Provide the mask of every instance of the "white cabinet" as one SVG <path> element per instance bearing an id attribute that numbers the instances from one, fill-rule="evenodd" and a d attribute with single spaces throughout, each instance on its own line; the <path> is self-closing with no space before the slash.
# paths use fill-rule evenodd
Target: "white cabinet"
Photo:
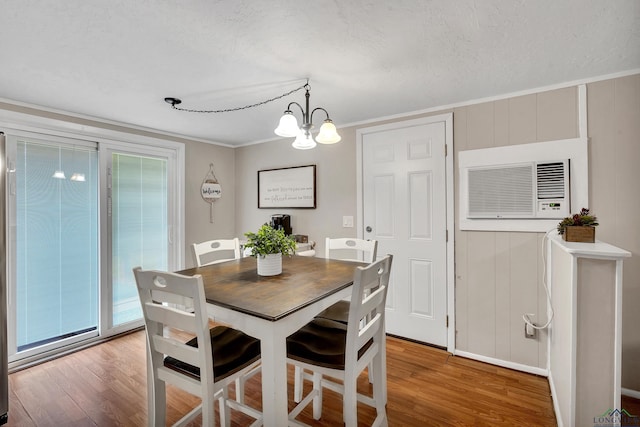
<path id="1" fill-rule="evenodd" d="M 593 425 L 593 419 L 609 409 L 620 408 L 621 381 L 622 259 L 631 256 L 630 252 L 602 242 L 590 243 L 565 242 L 557 235 L 550 238 L 548 252 L 551 299 L 555 314 L 550 330 L 549 357 L 549 379 L 558 426 L 574 426 Z"/>

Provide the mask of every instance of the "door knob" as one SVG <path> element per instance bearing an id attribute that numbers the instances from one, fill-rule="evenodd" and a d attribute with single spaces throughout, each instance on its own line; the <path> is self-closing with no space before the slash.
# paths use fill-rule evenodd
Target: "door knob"
<path id="1" fill-rule="evenodd" d="M 365 232 L 370 232 L 368 233 L 372 232 L 372 228 L 369 226 L 367 226 L 365 230 L 367 231 Z"/>

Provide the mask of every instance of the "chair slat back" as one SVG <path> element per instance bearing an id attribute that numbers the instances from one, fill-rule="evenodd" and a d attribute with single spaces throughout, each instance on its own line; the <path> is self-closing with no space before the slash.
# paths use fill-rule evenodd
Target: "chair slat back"
<path id="1" fill-rule="evenodd" d="M 347 327 L 346 364 L 350 361 L 356 363 L 358 350 L 372 338 L 376 340 L 381 340 L 384 333 L 384 323 L 386 299 L 388 288 L 393 255 L 387 255 L 366 267 L 358 267 L 354 274 L 354 281 L 348 322 Z"/>
<path id="2" fill-rule="evenodd" d="M 381 285 L 369 296 L 365 298 L 362 304 L 359 308 L 359 313 L 358 315 L 363 323 L 358 335 L 357 344 L 358 349 L 363 345 L 378 332 L 379 328 L 382 328 L 383 319 L 375 318 L 383 316 L 386 297 L 387 285 Z M 383 308 L 378 310 L 381 304 Z"/>
<path id="3" fill-rule="evenodd" d="M 197 267 L 214 264 L 240 258 L 240 246 L 238 237 L 233 239 L 223 239 L 213 240 L 192 244 L 192 253 Z M 207 262 L 202 261 L 202 257 L 221 251 L 226 251 L 233 252 L 233 258 L 228 258 L 218 259 Z"/>
<path id="4" fill-rule="evenodd" d="M 157 376 L 159 371 L 164 370 L 163 362 L 166 355 L 200 368 L 202 384 L 213 383 L 213 365 L 211 357 L 211 342 L 209 336 L 209 328 L 202 279 L 200 275 L 192 276 L 185 276 L 173 273 L 151 270 L 143 270 L 138 266 L 134 271 L 147 332 L 147 344 L 152 363 L 152 375 Z M 176 328 L 198 338 L 198 348 L 188 346 L 180 339 L 165 335 L 164 327 Z M 171 306 L 173 302 L 178 298 L 186 299 L 193 302 L 193 312 Z"/>
<path id="5" fill-rule="evenodd" d="M 377 240 L 368 240 L 353 238 L 326 238 L 325 249 L 325 258 L 329 258 L 340 259 L 348 261 L 354 261 L 371 263 L 371 262 L 375 261 L 377 253 Z M 348 250 L 355 251 L 362 258 L 358 259 L 340 257 L 336 256 L 339 253 L 344 253 Z"/>
<path id="6" fill-rule="evenodd" d="M 188 332 L 194 334 L 198 327 L 197 320 L 194 313 L 186 312 L 186 311 L 168 306 L 160 305 L 156 302 L 158 301 L 154 296 L 154 301 L 145 304 L 148 319 L 152 321 Z M 162 303 L 168 303 L 165 299 Z"/>
<path id="7" fill-rule="evenodd" d="M 164 355 L 172 357 L 176 359 L 195 366 L 199 366 L 200 362 L 199 348 L 188 346 L 181 343 L 177 344 L 175 339 L 170 338 L 158 335 L 153 335 L 152 337 L 156 351 Z"/>

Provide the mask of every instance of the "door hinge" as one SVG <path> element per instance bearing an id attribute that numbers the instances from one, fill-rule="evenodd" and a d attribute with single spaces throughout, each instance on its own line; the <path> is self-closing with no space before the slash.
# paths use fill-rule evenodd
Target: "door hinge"
<path id="1" fill-rule="evenodd" d="M 445 241 L 448 242 L 448 228 L 446 231 Z"/>
<path id="2" fill-rule="evenodd" d="M 445 144 L 444 147 L 444 152 L 445 158 L 448 154 L 448 145 Z"/>
<path id="3" fill-rule="evenodd" d="M 446 319 L 446 326 L 448 329 L 449 325 L 449 317 L 447 314 Z"/>

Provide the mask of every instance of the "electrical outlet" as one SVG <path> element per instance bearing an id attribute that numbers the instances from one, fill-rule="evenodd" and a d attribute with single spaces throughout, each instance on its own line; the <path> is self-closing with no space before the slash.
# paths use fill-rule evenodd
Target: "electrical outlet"
<path id="1" fill-rule="evenodd" d="M 354 223 L 353 216 L 343 216 L 343 227 L 346 228 L 352 228 L 354 227 Z"/>
<path id="2" fill-rule="evenodd" d="M 525 324 L 525 338 L 532 338 L 532 339 L 536 338 L 536 330 L 533 326 L 529 324 Z"/>
<path id="3" fill-rule="evenodd" d="M 528 313 L 525 316 L 525 318 L 530 321 L 528 322 L 525 321 L 525 326 L 524 330 L 525 334 L 525 338 L 534 339 L 536 338 L 537 333 L 537 329 L 533 328 L 535 324 L 532 319 L 535 315 L 536 314 Z"/>

